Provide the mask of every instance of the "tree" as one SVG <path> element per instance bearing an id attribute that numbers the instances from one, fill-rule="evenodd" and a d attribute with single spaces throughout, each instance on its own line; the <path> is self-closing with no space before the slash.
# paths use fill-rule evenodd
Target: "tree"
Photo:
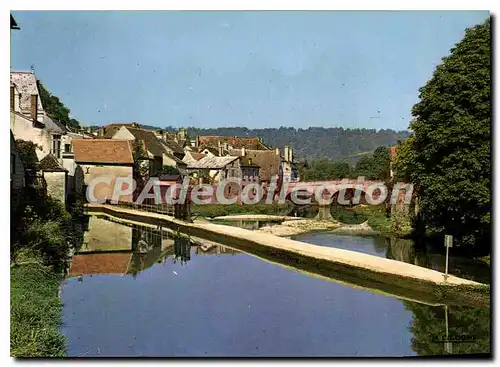
<path id="1" fill-rule="evenodd" d="M 403 149 L 397 153 L 398 157 L 396 166 L 399 175 L 405 176 L 410 179 L 421 199 L 420 207 L 426 226 L 431 234 L 453 234 L 457 240 L 458 245 L 483 252 L 489 251 L 491 230 L 490 216 L 491 206 L 491 117 L 490 92 L 491 48 L 490 19 L 483 23 L 466 30 L 465 37 L 451 49 L 451 54 L 443 59 L 426 85 L 420 89 L 420 100 L 413 108 L 412 112 L 414 119 L 409 126 L 414 132 L 408 142 L 402 145 Z"/>
<path id="2" fill-rule="evenodd" d="M 37 145 L 31 141 L 27 141 L 19 139 L 15 141 L 16 148 L 19 154 L 22 163 L 24 168 L 28 170 L 36 171 L 39 161 L 36 153 L 36 149 L 39 149 Z"/>
<path id="3" fill-rule="evenodd" d="M 149 159 L 143 147 L 143 143 L 142 139 L 137 141 L 134 141 L 133 146 L 133 158 L 134 162 L 133 169 L 133 175 L 135 180 L 137 180 L 138 185 L 142 186 L 149 178 Z"/>
<path id="4" fill-rule="evenodd" d="M 390 159 L 389 155 L 388 148 L 384 146 L 379 146 L 375 151 L 372 156 L 364 155 L 360 158 L 356 164 L 354 171 L 354 176 L 358 177 L 362 176 L 369 180 L 376 180 L 385 181 L 389 179 L 390 173 Z"/>
<path id="5" fill-rule="evenodd" d="M 38 87 L 42 104 L 48 116 L 62 123 L 70 128 L 79 129 L 80 127 L 79 121 L 73 118 L 69 118 L 70 111 L 59 99 L 59 98 L 51 94 L 43 85 L 40 80 L 37 80 Z"/>
<path id="6" fill-rule="evenodd" d="M 376 176 L 375 180 L 387 181 L 390 177 L 390 159 L 389 152 L 387 147 L 381 146 L 376 149 L 373 155 L 372 159 Z"/>

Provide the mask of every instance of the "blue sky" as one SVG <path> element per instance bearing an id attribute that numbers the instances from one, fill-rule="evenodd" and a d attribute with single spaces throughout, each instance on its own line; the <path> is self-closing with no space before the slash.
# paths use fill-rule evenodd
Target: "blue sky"
<path id="1" fill-rule="evenodd" d="M 341 12 L 166 12 L 44 12 L 12 12 L 22 30 L 12 32 L 11 69 L 28 71 L 33 64 L 38 78 L 71 109 L 72 115 L 86 125 L 100 125 L 112 122 L 136 122 L 157 126 L 194 126 L 198 127 L 243 126 L 251 128 L 288 126 L 305 128 L 311 126 L 407 129 L 411 116 L 411 108 L 418 99 L 418 90 L 431 77 L 436 65 L 463 36 L 466 28 L 482 22 L 489 16 L 488 12 Z"/>

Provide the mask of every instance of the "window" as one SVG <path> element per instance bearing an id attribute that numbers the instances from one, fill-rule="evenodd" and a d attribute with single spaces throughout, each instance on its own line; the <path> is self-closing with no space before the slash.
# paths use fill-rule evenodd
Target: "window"
<path id="1" fill-rule="evenodd" d="M 52 147 L 52 151 L 51 152 L 56 158 L 60 158 L 61 154 L 61 135 L 53 135 Z"/>
<path id="2" fill-rule="evenodd" d="M 64 144 L 64 151 L 70 153 L 71 151 L 71 144 Z"/>

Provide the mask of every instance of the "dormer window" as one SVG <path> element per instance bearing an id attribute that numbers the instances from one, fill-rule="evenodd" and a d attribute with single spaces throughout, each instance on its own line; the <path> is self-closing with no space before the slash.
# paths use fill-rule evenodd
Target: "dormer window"
<path id="1" fill-rule="evenodd" d="M 51 152 L 56 158 L 60 158 L 61 156 L 61 135 L 53 135 L 52 148 Z"/>

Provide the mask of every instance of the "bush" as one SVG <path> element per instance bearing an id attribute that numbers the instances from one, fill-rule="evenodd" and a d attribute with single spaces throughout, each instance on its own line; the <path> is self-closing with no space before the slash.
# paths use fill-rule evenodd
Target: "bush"
<path id="1" fill-rule="evenodd" d="M 28 190 L 20 209 L 16 212 L 12 213 L 11 224 L 11 261 L 16 262 L 20 252 L 28 252 L 41 258 L 44 264 L 52 266 L 59 271 L 64 265 L 69 254 L 70 249 L 77 250 L 79 249 L 83 240 L 83 232 L 76 229 L 75 222 L 70 213 L 67 212 L 63 204 L 57 200 L 43 195 L 40 191 L 34 190 Z"/>

